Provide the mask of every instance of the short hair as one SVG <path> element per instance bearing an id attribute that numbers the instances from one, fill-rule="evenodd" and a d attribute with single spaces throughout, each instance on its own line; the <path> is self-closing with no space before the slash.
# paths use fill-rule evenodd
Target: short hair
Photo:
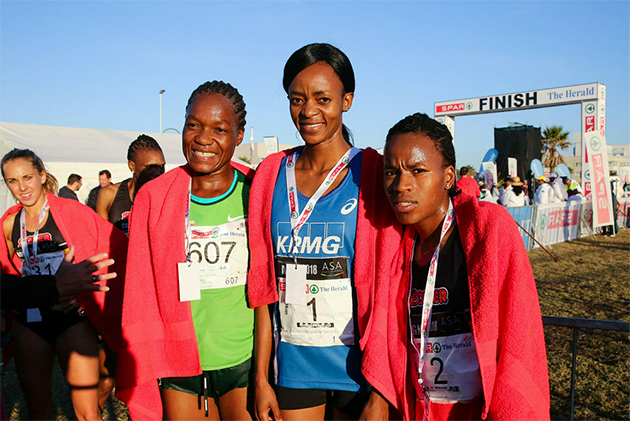
<path id="1" fill-rule="evenodd" d="M 32 164 L 40 174 L 43 170 L 46 174 L 46 181 L 43 186 L 44 191 L 56 195 L 58 191 L 58 181 L 45 167 L 43 162 L 31 149 L 22 149 L 14 148 L 5 155 L 0 163 L 0 167 L 3 178 L 5 177 L 4 171 L 4 167 L 7 162 L 20 158 L 30 160 Z"/>
<path id="2" fill-rule="evenodd" d="M 469 170 L 468 167 L 464 167 L 466 166 L 462 167 L 461 166 L 460 172 L 460 176 L 464 176 L 468 174 Z"/>
<path id="3" fill-rule="evenodd" d="M 344 93 L 354 93 L 355 89 L 355 77 L 352 65 L 348 57 L 339 49 L 327 43 L 314 43 L 305 46 L 297 50 L 290 56 L 285 65 L 283 75 L 283 86 L 286 93 L 289 93 L 289 87 L 297 75 L 303 70 L 318 62 L 324 62 L 330 65 L 341 81 L 344 89 Z M 352 134 L 346 126 L 342 125 L 343 138 L 352 146 Z"/>
<path id="4" fill-rule="evenodd" d="M 104 175 L 106 175 L 107 180 L 112 178 L 111 172 L 109 170 L 105 169 L 100 171 L 99 172 L 99 176 Z"/>
<path id="5" fill-rule="evenodd" d="M 238 119 L 238 129 L 244 129 L 246 124 L 246 105 L 241 94 L 231 84 L 221 81 L 215 81 L 209 82 L 211 81 L 206 82 L 193 91 L 188 101 L 186 108 L 186 113 L 188 113 L 189 108 L 197 96 L 205 93 L 222 95 L 232 102 L 234 112 Z"/>
<path id="6" fill-rule="evenodd" d="M 156 150 L 162 152 L 161 148 L 157 141 L 153 138 L 145 134 L 141 134 L 131 143 L 128 149 L 127 158 L 128 161 L 135 161 L 136 156 L 139 150 Z"/>
<path id="7" fill-rule="evenodd" d="M 455 169 L 456 158 L 452 135 L 447 127 L 443 124 L 431 118 L 427 115 L 423 113 L 415 113 L 404 118 L 397 123 L 389 130 L 386 138 L 385 147 L 394 135 L 409 133 L 423 134 L 433 141 L 435 148 L 442 157 L 443 161 L 443 167 L 453 166 Z M 461 192 L 456 183 L 453 183 L 449 190 L 450 196 L 456 196 Z"/>
<path id="8" fill-rule="evenodd" d="M 69 175 L 67 185 L 71 185 L 77 182 L 81 181 L 82 177 L 80 175 L 73 173 Z"/>

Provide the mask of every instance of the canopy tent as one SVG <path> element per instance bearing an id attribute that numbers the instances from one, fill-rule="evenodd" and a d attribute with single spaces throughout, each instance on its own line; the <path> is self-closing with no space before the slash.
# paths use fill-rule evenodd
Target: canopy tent
<path id="1" fill-rule="evenodd" d="M 83 176 L 83 185 L 78 194 L 80 200 L 84 201 L 92 188 L 98 185 L 98 171 L 108 169 L 112 174 L 113 183 L 130 177 L 130 172 L 127 166 L 127 151 L 129 144 L 143 132 L 93 129 L 74 128 L 14 123 L 0 122 L 0 156 L 3 156 L 13 148 L 31 149 L 42 159 L 48 169 L 58 180 L 60 187 L 66 185 L 69 174 L 74 173 Z M 144 132 L 147 135 L 153 137 L 160 145 L 164 153 L 168 170 L 185 162 L 182 152 L 180 134 Z M 0 191 L 0 215 L 16 202 L 3 182 Z"/>

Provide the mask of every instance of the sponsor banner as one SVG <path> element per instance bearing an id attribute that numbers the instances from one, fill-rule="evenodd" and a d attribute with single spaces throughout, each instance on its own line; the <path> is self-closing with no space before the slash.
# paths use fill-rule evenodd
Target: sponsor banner
<path id="1" fill-rule="evenodd" d="M 535 206 L 524 206 L 522 207 L 511 207 L 506 209 L 519 225 L 524 229 L 529 232 L 531 232 L 531 222 L 533 218 L 534 214 Z M 519 229 L 522 239 L 526 249 L 528 250 L 532 248 L 533 242 L 528 234 Z"/>
<path id="2" fill-rule="evenodd" d="M 445 115 L 440 117 L 436 117 L 435 120 L 442 124 L 446 125 L 450 132 L 453 138 L 455 137 L 454 130 L 454 120 L 453 118 L 448 116 L 449 115 Z"/>
<path id="3" fill-rule="evenodd" d="M 583 140 L 587 150 L 590 167 L 590 177 L 591 199 L 593 203 L 593 228 L 610 225 L 613 223 L 613 213 L 612 200 L 611 196 L 606 141 L 605 137 L 600 136 L 599 132 L 591 132 L 584 135 Z"/>
<path id="4" fill-rule="evenodd" d="M 602 84 L 593 83 L 587 84 L 514 93 L 450 101 L 436 102 L 434 108 L 435 116 L 449 116 L 466 115 L 488 113 L 512 110 L 526 109 L 577 103 L 589 100 L 597 100 L 601 93 Z"/>
<path id="5" fill-rule="evenodd" d="M 516 158 L 508 157 L 508 175 L 513 178 L 517 176 L 517 160 Z"/>
<path id="6" fill-rule="evenodd" d="M 569 205 L 565 203 L 538 205 L 535 217 L 535 239 L 545 246 L 548 245 L 572 240 L 578 238 L 580 215 L 580 208 L 582 204 L 578 203 Z"/>
<path id="7" fill-rule="evenodd" d="M 497 184 L 497 168 L 495 162 L 482 162 L 481 169 L 484 175 L 484 182 L 489 189 L 490 189 Z"/>
<path id="8" fill-rule="evenodd" d="M 533 159 L 530 164 L 530 169 L 532 173 L 533 173 L 535 178 L 545 175 L 544 172 L 543 166 L 541 161 L 537 159 Z"/>
<path id="9" fill-rule="evenodd" d="M 482 163 L 487 162 L 496 162 L 496 160 L 498 156 L 498 152 L 496 149 L 492 148 L 490 149 L 489 149 L 482 160 Z"/>
<path id="10" fill-rule="evenodd" d="M 556 173 L 557 173 L 559 177 L 566 177 L 571 178 L 571 175 L 569 169 L 566 164 L 562 163 L 561 163 L 556 166 Z"/>

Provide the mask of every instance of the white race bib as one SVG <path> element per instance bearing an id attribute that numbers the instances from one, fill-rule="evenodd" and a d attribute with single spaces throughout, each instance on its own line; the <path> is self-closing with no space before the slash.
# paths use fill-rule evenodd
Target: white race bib
<path id="1" fill-rule="evenodd" d="M 424 385 L 428 388 L 432 402 L 441 403 L 468 402 L 482 395 L 482 386 L 478 360 L 472 333 L 465 333 L 442 337 L 428 338 L 427 346 L 422 373 L 424 381 Z M 417 352 L 410 352 L 417 366 L 418 356 Z"/>
<path id="2" fill-rule="evenodd" d="M 237 221 L 230 222 L 217 226 L 192 226 L 192 234 L 189 246 L 190 261 L 199 263 L 199 273 L 201 284 L 201 289 L 214 289 L 232 287 L 246 284 L 248 265 L 248 248 L 246 222 L 243 218 Z"/>
<path id="3" fill-rule="evenodd" d="M 293 258 L 277 257 L 276 271 L 279 282 L 279 312 L 282 329 L 281 334 L 281 340 L 294 345 L 323 347 L 338 345 L 354 345 L 353 299 L 351 282 L 348 276 L 348 258 L 344 257 L 326 258 L 298 258 L 298 263 L 307 267 L 306 297 L 306 305 L 290 304 L 286 302 L 286 291 L 285 266 L 294 264 Z"/>
<path id="4" fill-rule="evenodd" d="M 33 275 L 54 275 L 57 271 L 64 258 L 65 254 L 61 249 L 59 251 L 35 255 L 36 256 L 30 256 L 28 260 L 23 265 L 21 270 L 22 276 Z"/>

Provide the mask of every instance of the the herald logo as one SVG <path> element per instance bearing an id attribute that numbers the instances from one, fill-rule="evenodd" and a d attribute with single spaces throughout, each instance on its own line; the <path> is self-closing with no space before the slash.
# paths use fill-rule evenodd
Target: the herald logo
<path id="1" fill-rule="evenodd" d="M 588 132 L 595 131 L 595 116 L 586 116 L 585 119 L 585 132 Z"/>
<path id="2" fill-rule="evenodd" d="M 458 111 L 464 111 L 465 109 L 465 103 L 461 102 L 463 103 L 453 104 L 441 105 L 436 108 L 436 112 L 441 113 L 439 112 Z"/>

